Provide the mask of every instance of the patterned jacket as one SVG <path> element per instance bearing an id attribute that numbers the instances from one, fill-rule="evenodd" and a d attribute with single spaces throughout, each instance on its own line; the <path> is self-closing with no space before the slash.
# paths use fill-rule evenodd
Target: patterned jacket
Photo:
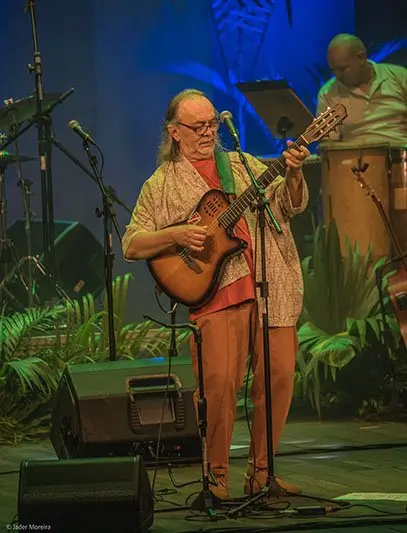
<path id="1" fill-rule="evenodd" d="M 308 202 L 308 187 L 303 179 L 302 200 L 300 207 L 293 207 L 286 182 L 283 177 L 278 177 L 269 186 L 266 191 L 272 211 L 280 223 L 283 233 L 279 234 L 269 224 L 266 230 L 266 240 L 267 278 L 269 282 L 269 325 L 275 327 L 295 326 L 302 308 L 303 296 L 303 283 L 300 263 L 289 223 L 291 217 L 304 211 Z M 190 216 L 201 198 L 209 189 L 206 183 L 190 162 L 184 158 L 180 161 L 162 164 L 148 180 L 144 183 L 122 241 L 124 255 L 132 239 L 138 232 L 159 230 L 169 225 L 181 222 Z M 249 268 L 243 254 L 229 260 L 220 283 L 221 288 L 249 274 Z M 248 209 L 245 213 L 252 241 L 254 253 L 255 275 L 257 281 L 261 280 L 260 239 L 256 215 Z M 252 184 L 249 177 L 236 152 L 229 153 L 236 187 L 236 194 L 239 195 Z M 257 178 L 268 168 L 251 155 L 246 154 L 253 173 Z M 257 291 L 260 308 L 261 317 L 263 301 Z"/>

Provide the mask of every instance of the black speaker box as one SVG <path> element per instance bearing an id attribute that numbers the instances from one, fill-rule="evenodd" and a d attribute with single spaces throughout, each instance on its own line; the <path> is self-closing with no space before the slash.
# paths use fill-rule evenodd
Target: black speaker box
<path id="1" fill-rule="evenodd" d="M 18 503 L 18 529 L 49 531 L 57 533 L 99 533 L 103 532 L 132 533 L 145 533 L 153 523 L 154 502 L 149 479 L 142 457 L 54 460 L 48 461 L 22 461 L 20 468 Z"/>
<path id="2" fill-rule="evenodd" d="M 172 361 L 171 373 L 168 379 L 168 362 L 163 358 L 72 365 L 67 367 L 61 379 L 56 395 L 52 413 L 50 439 L 59 458 L 118 456 L 141 454 L 147 465 L 155 464 L 158 438 L 160 432 L 159 464 L 199 462 L 201 457 L 201 447 L 193 396 L 195 389 L 195 380 L 189 358 L 177 358 Z"/>
<path id="3" fill-rule="evenodd" d="M 91 292 L 96 297 L 100 295 L 105 288 L 104 273 L 104 248 L 91 232 L 83 225 L 76 221 L 54 221 L 54 243 L 57 281 L 67 294 L 74 299 Z M 7 229 L 7 236 L 12 242 L 20 258 L 27 256 L 27 239 L 23 220 L 18 220 Z M 33 221 L 31 231 L 32 255 L 38 256 L 40 262 L 44 263 L 43 250 L 43 225 L 41 221 Z M 55 290 L 47 280 L 33 267 L 33 271 L 37 285 L 37 292 L 42 304 L 55 298 Z M 23 287 L 8 288 L 20 302 L 23 298 Z M 27 277 L 27 263 L 23 268 Z M 18 279 L 13 284 L 18 285 Z"/>

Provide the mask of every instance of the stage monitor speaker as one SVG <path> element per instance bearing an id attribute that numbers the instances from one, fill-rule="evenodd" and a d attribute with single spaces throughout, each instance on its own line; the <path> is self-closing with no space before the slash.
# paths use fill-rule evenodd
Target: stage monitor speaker
<path id="1" fill-rule="evenodd" d="M 171 373 L 168 379 L 168 361 L 163 358 L 72 365 L 67 367 L 60 381 L 52 410 L 50 438 L 58 457 L 63 458 L 142 455 L 147 465 L 155 465 L 158 438 L 162 424 L 158 460 L 158 464 L 201 462 L 201 446 L 193 397 L 195 389 L 195 380 L 189 358 L 177 358 L 172 361 Z"/>
<path id="2" fill-rule="evenodd" d="M 20 468 L 18 503 L 18 530 L 48 531 L 58 533 L 146 533 L 153 523 L 153 496 L 147 471 L 141 456 L 123 458 L 54 460 L 44 461 L 22 461 Z"/>
<path id="3" fill-rule="evenodd" d="M 54 243 L 57 281 L 71 299 L 76 299 L 90 292 L 95 298 L 99 296 L 105 288 L 104 271 L 104 248 L 91 232 L 83 225 L 76 221 L 54 221 Z M 7 238 L 13 242 L 19 258 L 27 257 L 27 239 L 25 231 L 25 224 L 23 220 L 18 220 L 7 229 Z M 32 255 L 39 257 L 39 261 L 44 265 L 43 246 L 43 225 L 41 221 L 33 221 L 31 231 Z M 55 290 L 47 280 L 33 267 L 33 271 L 37 285 L 37 293 L 42 304 L 54 300 L 56 296 Z M 7 287 L 19 301 L 23 301 L 21 294 L 23 290 L 16 275 L 15 288 Z M 27 264 L 23 266 L 27 278 Z"/>

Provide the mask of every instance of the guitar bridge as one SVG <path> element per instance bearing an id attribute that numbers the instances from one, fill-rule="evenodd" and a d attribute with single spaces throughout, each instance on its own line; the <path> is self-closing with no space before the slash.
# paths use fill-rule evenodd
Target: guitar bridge
<path id="1" fill-rule="evenodd" d="M 201 274 L 203 271 L 197 262 L 193 259 L 189 253 L 184 255 L 183 254 L 182 258 L 186 265 L 197 274 Z"/>

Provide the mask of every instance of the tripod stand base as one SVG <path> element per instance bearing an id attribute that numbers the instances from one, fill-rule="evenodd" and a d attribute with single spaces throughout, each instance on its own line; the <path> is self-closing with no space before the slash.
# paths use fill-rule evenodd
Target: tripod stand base
<path id="1" fill-rule="evenodd" d="M 265 486 L 256 494 L 251 493 L 248 497 L 248 499 L 238 507 L 228 512 L 228 517 L 235 517 L 239 515 L 241 511 L 257 503 L 261 500 L 276 499 L 289 495 L 289 493 L 279 485 L 275 478 L 276 477 L 270 477 L 267 482 Z"/>
<path id="2" fill-rule="evenodd" d="M 31 263 L 41 275 L 41 279 L 51 285 L 51 290 L 54 295 L 55 301 L 62 300 L 72 301 L 60 285 L 55 280 L 53 284 L 43 266 L 35 256 L 27 256 L 20 259 L 14 266 L 6 277 L 0 282 L 0 299 L 2 299 L 3 293 L 7 296 L 11 304 L 23 311 L 28 306 L 36 305 L 40 304 L 36 289 L 37 285 L 37 281 L 34 282 L 32 286 L 29 286 L 24 272 L 22 268 L 25 263 Z"/>
<path id="3" fill-rule="evenodd" d="M 200 512 L 206 512 L 210 518 L 216 520 L 214 509 L 221 507 L 222 500 L 214 495 L 210 490 L 202 490 L 196 498 L 191 505 L 191 509 Z"/>

